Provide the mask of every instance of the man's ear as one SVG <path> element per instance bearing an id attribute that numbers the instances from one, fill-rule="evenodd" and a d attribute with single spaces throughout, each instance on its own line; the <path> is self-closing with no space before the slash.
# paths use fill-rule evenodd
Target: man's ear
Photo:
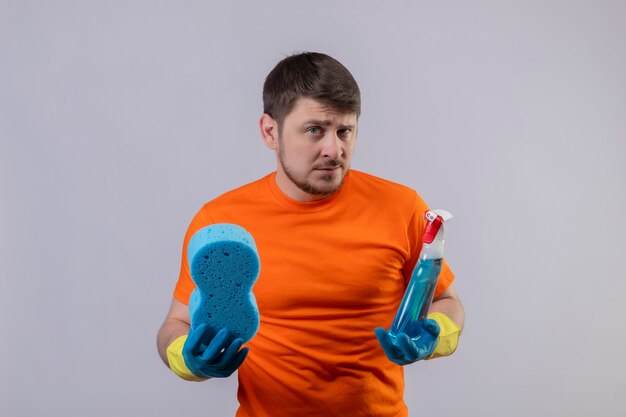
<path id="1" fill-rule="evenodd" d="M 269 114 L 265 113 L 260 117 L 259 125 L 261 132 L 262 137 L 265 144 L 269 149 L 276 150 L 278 149 L 278 124 L 276 120 L 272 118 Z"/>

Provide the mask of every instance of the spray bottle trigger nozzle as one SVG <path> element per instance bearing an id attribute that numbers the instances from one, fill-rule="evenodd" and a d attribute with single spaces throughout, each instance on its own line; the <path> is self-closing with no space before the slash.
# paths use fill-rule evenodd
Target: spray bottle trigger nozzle
<path id="1" fill-rule="evenodd" d="M 425 229 L 422 235 L 422 242 L 431 244 L 436 237 L 438 233 L 440 228 L 443 224 L 443 218 L 437 215 L 433 220 L 429 220 L 426 225 Z M 428 212 L 427 214 L 427 215 L 432 212 Z"/>

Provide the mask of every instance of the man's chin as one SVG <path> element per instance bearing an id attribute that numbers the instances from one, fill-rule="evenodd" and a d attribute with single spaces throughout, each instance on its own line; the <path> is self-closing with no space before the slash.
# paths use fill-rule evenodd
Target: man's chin
<path id="1" fill-rule="evenodd" d="M 327 197 L 339 191 L 342 186 L 347 170 L 345 172 L 343 167 L 341 167 L 336 170 L 326 173 L 315 170 L 309 173 L 308 178 L 298 179 L 296 176 L 292 175 L 290 171 L 283 168 L 284 171 L 289 180 L 301 190 L 310 195 L 314 196 L 318 199 Z"/>
<path id="2" fill-rule="evenodd" d="M 312 194 L 321 197 L 327 197 L 339 191 L 340 187 L 335 186 L 335 187 L 320 188 L 316 188 Z"/>
<path id="3" fill-rule="evenodd" d="M 343 183 L 344 176 L 336 177 L 332 175 L 328 176 L 325 176 L 318 180 L 313 183 L 309 183 L 309 193 L 316 195 L 324 196 L 328 196 L 333 194 L 339 191 Z"/>

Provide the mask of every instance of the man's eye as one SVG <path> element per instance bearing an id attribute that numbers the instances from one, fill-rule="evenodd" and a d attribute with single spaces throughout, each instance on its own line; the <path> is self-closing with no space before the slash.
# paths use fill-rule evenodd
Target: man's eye
<path id="1" fill-rule="evenodd" d="M 317 127 L 309 127 L 307 130 L 307 132 L 312 134 L 317 135 L 321 134 L 322 132 L 321 128 Z"/>
<path id="2" fill-rule="evenodd" d="M 351 129 L 345 128 L 346 129 L 341 129 L 337 132 L 340 137 L 346 137 L 350 135 L 351 131 Z"/>

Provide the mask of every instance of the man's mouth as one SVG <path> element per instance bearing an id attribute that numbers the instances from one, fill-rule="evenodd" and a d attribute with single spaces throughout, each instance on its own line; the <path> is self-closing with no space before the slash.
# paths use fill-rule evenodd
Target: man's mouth
<path id="1" fill-rule="evenodd" d="M 341 164 L 336 164 L 338 165 L 334 165 L 317 167 L 313 168 L 316 170 L 331 171 L 332 171 L 337 169 L 341 167 Z"/>

